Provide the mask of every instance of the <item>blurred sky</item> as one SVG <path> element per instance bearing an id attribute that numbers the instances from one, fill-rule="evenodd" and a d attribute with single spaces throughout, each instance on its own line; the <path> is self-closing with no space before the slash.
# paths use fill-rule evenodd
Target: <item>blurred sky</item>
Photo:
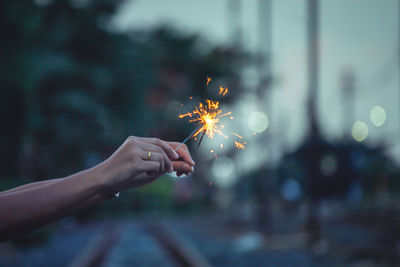
<path id="1" fill-rule="evenodd" d="M 397 47 L 398 43 L 398 2 L 394 0 L 321 0 L 320 5 L 320 90 L 318 105 L 319 118 L 323 133 L 330 139 L 337 139 L 350 130 L 345 128 L 342 111 L 343 105 L 340 78 L 344 68 L 354 69 L 356 83 L 355 120 L 363 120 L 369 126 L 369 134 L 366 141 L 372 143 L 383 139 L 390 145 L 391 153 L 400 159 L 399 92 Z M 307 92 L 306 69 L 306 32 L 307 21 L 305 0 L 274 0 L 272 4 L 272 71 L 277 80 L 270 96 L 273 108 L 270 131 L 276 136 L 286 149 L 295 148 L 304 138 L 307 121 L 305 107 Z M 229 27 L 228 0 L 204 0 L 200 1 L 190 0 L 131 0 L 124 3 L 113 22 L 116 29 L 123 31 L 131 29 L 146 29 L 162 24 L 168 24 L 184 32 L 200 34 L 212 44 L 230 44 L 232 40 L 231 28 Z M 244 48 L 256 52 L 259 38 L 258 17 L 258 0 L 242 0 L 242 16 L 238 19 L 242 26 Z M 370 120 L 370 110 L 376 105 L 382 106 L 387 111 L 387 122 L 381 127 L 375 127 Z M 246 119 L 250 116 L 243 109 L 243 103 L 238 103 L 239 117 Z M 243 72 L 243 79 L 253 80 L 251 72 Z M 255 98 L 250 94 L 244 101 L 251 101 Z"/>

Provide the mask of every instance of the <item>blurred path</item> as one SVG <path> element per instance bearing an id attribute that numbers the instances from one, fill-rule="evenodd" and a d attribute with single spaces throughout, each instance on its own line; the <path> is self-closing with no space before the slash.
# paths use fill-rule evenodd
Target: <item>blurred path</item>
<path id="1" fill-rule="evenodd" d="M 68 223 L 60 223 L 59 229 L 53 232 L 47 242 L 37 247 L 16 248 L 7 243 L 0 244 L 0 267 L 16 266 L 41 267 L 48 266 L 77 266 L 81 267 L 96 266 L 102 267 L 148 266 L 228 266 L 328 266 L 396 266 L 391 264 L 377 264 L 381 262 L 385 263 L 396 262 L 387 260 L 391 248 L 383 244 L 394 244 L 393 249 L 396 250 L 396 240 L 390 235 L 364 225 L 343 221 L 325 224 L 322 233 L 323 238 L 311 247 L 307 246 L 307 234 L 300 231 L 301 225 L 296 230 L 278 231 L 274 234 L 264 235 L 256 231 L 254 225 L 238 221 L 238 217 L 219 214 L 209 215 L 204 214 L 195 216 L 147 217 L 137 217 L 84 224 Z"/>

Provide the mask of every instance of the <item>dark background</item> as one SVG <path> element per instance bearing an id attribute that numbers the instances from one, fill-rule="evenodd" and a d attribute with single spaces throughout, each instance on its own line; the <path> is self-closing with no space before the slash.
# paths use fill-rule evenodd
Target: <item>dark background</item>
<path id="1" fill-rule="evenodd" d="M 347 133 L 334 140 L 325 136 L 326 129 L 321 125 L 317 107 L 319 56 L 318 1 L 306 1 L 307 27 L 307 63 L 304 67 L 308 73 L 305 131 L 303 140 L 294 148 L 276 147 L 269 131 L 277 127 L 272 120 L 266 131 L 252 137 L 246 129 L 239 127 L 238 131 L 247 133 L 249 145 L 278 149 L 280 156 L 273 162 L 266 160 L 244 172 L 239 161 L 232 162 L 243 152 L 231 147 L 223 151 L 221 160 L 204 156 L 192 141 L 188 144 L 197 164 L 195 175 L 179 178 L 166 175 L 151 185 L 124 192 L 119 199 L 106 202 L 18 239 L 0 244 L 0 266 L 67 266 L 89 256 L 93 244 L 109 244 L 102 252 L 101 264 L 105 266 L 174 266 L 178 261 L 159 240 L 159 227 L 171 233 L 171 239 L 189 243 L 209 264 L 221 266 L 395 266 L 400 260 L 399 174 L 398 162 L 389 151 L 392 141 L 381 137 L 373 142 L 364 141 L 362 129 L 350 129 L 355 121 L 351 106 L 342 108 L 351 121 Z M 108 157 L 129 135 L 146 136 L 181 141 L 194 129 L 187 122 L 177 119 L 190 95 L 199 100 L 215 97 L 215 92 L 204 86 L 207 75 L 212 75 L 215 89 L 221 84 L 231 89 L 223 104 L 231 107 L 251 93 L 259 98 L 258 109 L 267 113 L 269 103 L 263 101 L 277 81 L 268 68 L 273 53 L 267 55 L 243 49 L 239 33 L 233 31 L 232 42 L 222 45 L 212 45 L 205 36 L 196 33 L 188 34 L 162 23 L 150 29 L 117 32 L 111 29 L 108 23 L 122 2 L 101 0 L 78 5 L 72 1 L 52 1 L 39 4 L 29 1 L 0 2 L 0 26 L 3 36 L 0 46 L 0 189 L 6 189 L 29 182 L 65 176 L 97 164 Z M 243 71 L 246 67 L 259 70 L 259 81 L 252 92 L 243 80 Z M 354 100 L 354 79 L 350 71 L 342 83 L 346 93 L 343 102 Z M 240 8 L 239 1 L 227 1 L 227 9 L 234 15 Z M 227 174 L 218 177 L 219 171 Z M 285 133 L 274 130 L 276 135 Z M 263 158 L 262 152 L 256 156 Z"/>

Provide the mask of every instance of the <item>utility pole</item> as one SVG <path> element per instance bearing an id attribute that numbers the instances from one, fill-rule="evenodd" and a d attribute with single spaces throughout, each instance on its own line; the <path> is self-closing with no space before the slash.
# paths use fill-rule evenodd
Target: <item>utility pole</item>
<path id="1" fill-rule="evenodd" d="M 269 88 L 271 77 L 271 65 L 272 43 L 272 0 L 259 0 L 258 5 L 258 26 L 259 30 L 258 37 L 258 53 L 260 57 L 258 62 L 259 70 L 259 90 L 261 94 L 264 88 L 266 92 Z"/>
<path id="2" fill-rule="evenodd" d="M 229 30 L 231 34 L 232 40 L 236 48 L 241 48 L 242 42 L 242 37 L 241 16 L 241 0 L 228 0 L 228 24 Z"/>
<path id="3" fill-rule="evenodd" d="M 397 16 L 398 20 L 398 56 L 398 77 L 399 95 L 399 102 L 398 109 L 399 107 L 398 113 L 399 111 L 398 128 L 400 134 L 400 0 L 399 0 L 398 5 L 398 12 Z M 399 140 L 399 151 L 400 149 L 400 138 Z M 399 152 L 399 161 L 400 159 L 400 150 Z"/>
<path id="4" fill-rule="evenodd" d="M 309 131 L 309 138 L 310 142 L 307 142 L 305 167 L 309 170 L 308 176 L 309 187 L 311 200 L 309 204 L 309 211 L 306 225 L 309 237 L 308 238 L 308 244 L 311 245 L 320 238 L 321 233 L 320 224 L 318 216 L 319 198 L 318 189 L 314 185 L 319 185 L 322 178 L 320 174 L 320 166 L 319 161 L 322 154 L 317 152 L 321 150 L 321 145 L 319 141 L 320 135 L 318 124 L 317 109 L 317 96 L 319 84 L 319 19 L 318 15 L 319 4 L 318 0 L 307 0 L 308 18 L 308 36 L 307 41 L 308 71 L 308 83 L 309 95 L 308 101 Z"/>
<path id="5" fill-rule="evenodd" d="M 343 115 L 344 137 L 348 137 L 350 134 L 352 126 L 355 120 L 355 103 L 354 98 L 355 82 L 353 69 L 347 66 L 342 72 L 341 81 L 343 100 L 342 99 L 343 107 Z"/>
<path id="6" fill-rule="evenodd" d="M 308 104 L 308 108 L 310 127 L 310 137 L 319 136 L 318 122 L 317 111 L 317 103 L 319 80 L 319 31 L 318 8 L 319 10 L 318 0 L 308 0 L 308 56 L 308 85 L 309 93 Z"/>
<path id="7" fill-rule="evenodd" d="M 268 97 L 271 87 L 271 78 L 272 76 L 271 67 L 272 27 L 272 0 L 258 0 L 258 59 L 257 59 L 258 75 L 257 96 L 260 100 L 260 109 L 267 113 L 271 119 L 272 102 L 270 97 Z M 271 179 L 263 179 L 267 176 L 275 175 L 275 172 L 271 169 L 266 167 L 257 175 L 261 176 L 256 179 L 254 188 L 256 188 L 255 194 L 257 201 L 256 211 L 257 225 L 262 233 L 270 233 L 272 229 L 270 205 L 270 192 L 272 187 L 271 183 Z M 270 128 L 265 135 L 257 137 L 259 142 L 267 147 L 271 144 L 271 131 Z M 261 143 L 260 137 L 263 139 Z"/>

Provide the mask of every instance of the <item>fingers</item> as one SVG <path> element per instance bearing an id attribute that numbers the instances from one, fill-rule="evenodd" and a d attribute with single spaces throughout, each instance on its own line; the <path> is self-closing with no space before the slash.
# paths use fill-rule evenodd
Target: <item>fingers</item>
<path id="1" fill-rule="evenodd" d="M 175 160 L 179 158 L 179 157 L 178 153 L 174 151 L 174 150 L 171 146 L 167 144 L 168 143 L 157 138 L 140 138 L 140 140 L 144 140 L 143 141 L 151 144 L 156 145 L 162 148 L 165 153 L 167 154 L 170 159 L 174 159 Z"/>
<path id="2" fill-rule="evenodd" d="M 176 170 L 178 177 L 179 175 L 179 173 L 190 173 L 194 172 L 194 168 L 185 162 L 183 161 L 173 161 L 172 163 L 174 170 L 175 172 Z"/>
<path id="3" fill-rule="evenodd" d="M 187 147 L 186 144 L 182 144 L 177 142 L 166 142 L 174 149 L 176 149 L 178 146 L 179 148 L 177 151 L 177 152 L 182 159 L 187 163 L 192 166 L 196 165 L 195 164 L 191 157 Z"/>
<path id="4" fill-rule="evenodd" d="M 160 162 L 156 161 L 143 161 L 142 165 L 143 165 L 144 170 L 142 171 L 146 172 L 147 177 L 148 176 L 151 176 L 156 174 L 159 173 L 160 168 Z"/>
<path id="5" fill-rule="evenodd" d="M 157 162 L 159 167 L 158 171 L 156 172 L 163 173 L 167 171 L 165 167 L 164 157 L 161 153 L 155 152 L 150 152 L 150 155 L 149 153 L 149 151 L 141 151 L 139 154 L 140 158 L 144 161 L 142 163 L 143 166 L 147 166 L 148 165 L 144 164 L 143 163 L 148 162 Z M 141 171 L 147 171 L 149 170 L 145 169 Z M 149 154 L 150 156 L 150 158 L 149 159 Z"/>
<path id="6" fill-rule="evenodd" d="M 152 144 L 142 143 L 138 142 L 140 143 L 138 143 L 142 150 L 147 151 L 155 152 L 156 153 L 160 153 L 163 157 L 165 167 L 166 171 L 171 172 L 173 171 L 172 163 L 168 156 L 166 154 L 160 147 Z M 146 157 L 145 160 L 147 159 Z"/>
<path id="7" fill-rule="evenodd" d="M 157 138 L 147 138 L 131 136 L 130 139 L 135 140 L 143 151 L 140 156 L 143 161 L 149 161 L 148 156 L 148 151 L 152 152 L 151 156 L 150 161 L 158 161 L 160 165 L 159 170 L 161 173 L 166 171 L 170 172 L 172 171 L 176 171 L 178 176 L 190 173 L 194 171 L 193 167 L 195 164 L 186 145 L 178 142 L 169 142 L 161 140 Z M 174 150 L 180 147 L 177 151 Z"/>

